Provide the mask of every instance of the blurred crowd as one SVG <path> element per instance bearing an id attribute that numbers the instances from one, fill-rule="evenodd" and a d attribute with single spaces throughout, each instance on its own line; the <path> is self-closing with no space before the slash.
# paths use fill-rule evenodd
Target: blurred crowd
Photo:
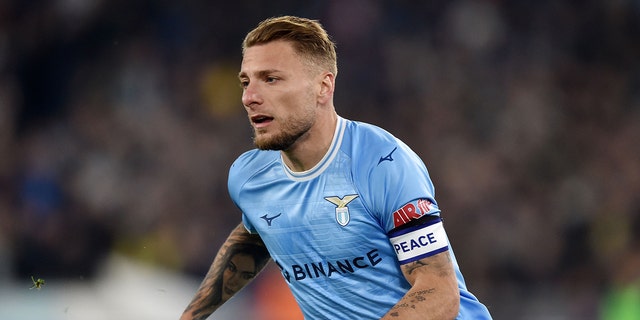
<path id="1" fill-rule="evenodd" d="M 640 319 L 640 32 L 640 2 L 629 0 L 603 1 L 410 1 L 354 0 L 310 1 L 279 0 L 262 3 L 252 1 L 4 0 L 0 2 L 0 280 L 38 275 L 61 278 L 91 277 L 105 257 L 114 252 L 196 277 L 203 276 L 223 239 L 241 218 L 226 191 L 227 170 L 234 158 L 252 146 L 250 128 L 241 103 L 237 75 L 241 59 L 240 44 L 245 34 L 267 16 L 290 14 L 319 19 L 337 43 L 339 60 L 335 105 L 342 117 L 378 124 L 406 142 L 424 159 L 432 177 L 451 241 L 470 288 L 488 306 L 496 318 L 527 319 L 527 314 L 547 315 L 556 319 Z"/>

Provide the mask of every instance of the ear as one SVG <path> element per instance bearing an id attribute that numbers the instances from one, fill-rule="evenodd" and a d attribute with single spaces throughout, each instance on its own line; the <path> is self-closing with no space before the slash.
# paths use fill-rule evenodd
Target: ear
<path id="1" fill-rule="evenodd" d="M 335 86 L 335 75 L 330 72 L 326 72 L 321 76 L 320 89 L 318 95 L 318 103 L 325 104 L 330 103 L 333 97 Z"/>

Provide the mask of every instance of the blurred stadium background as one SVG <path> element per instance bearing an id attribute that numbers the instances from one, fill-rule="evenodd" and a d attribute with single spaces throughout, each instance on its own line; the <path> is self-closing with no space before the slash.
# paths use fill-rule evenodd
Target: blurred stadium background
<path id="1" fill-rule="evenodd" d="M 496 319 L 640 319 L 640 2 L 632 0 L 598 1 L 377 1 L 371 0 L 297 1 L 291 0 L 259 1 L 0 0 L 0 319 L 177 319 L 192 296 L 223 239 L 239 220 L 239 213 L 228 198 L 226 188 L 227 169 L 236 156 L 251 147 L 250 131 L 242 106 L 236 76 L 241 58 L 240 44 L 246 32 L 267 16 L 291 14 L 320 19 L 338 43 L 339 71 L 335 105 L 342 116 L 383 126 L 418 151 L 430 169 L 451 240 L 471 290 L 488 306 Z M 299 320 L 276 267 L 271 267 L 212 319 Z M 43 290 L 29 290 L 32 275 L 48 281 Z"/>

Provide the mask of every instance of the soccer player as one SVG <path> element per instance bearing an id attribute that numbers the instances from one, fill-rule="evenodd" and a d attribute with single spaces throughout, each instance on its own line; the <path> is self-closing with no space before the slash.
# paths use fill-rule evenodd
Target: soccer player
<path id="1" fill-rule="evenodd" d="M 424 163 L 407 145 L 379 127 L 342 118 L 336 113 L 333 102 L 337 65 L 335 45 L 318 21 L 289 16 L 266 19 L 247 35 L 243 43 L 243 56 L 239 78 L 243 90 L 242 101 L 254 131 L 255 149 L 242 154 L 230 168 L 228 186 L 231 197 L 242 212 L 242 222 L 232 232 L 217 254 L 209 271 L 181 319 L 205 319 L 228 299 L 236 289 L 226 290 L 217 285 L 224 276 L 235 244 L 248 243 L 266 248 L 268 255 L 259 250 L 254 250 L 254 259 L 234 260 L 234 268 L 252 270 L 263 267 L 270 258 L 278 265 L 306 319 L 491 319 L 488 309 L 468 291 L 444 229 L 432 182 Z M 248 261 L 249 266 L 241 266 L 242 261 Z"/>

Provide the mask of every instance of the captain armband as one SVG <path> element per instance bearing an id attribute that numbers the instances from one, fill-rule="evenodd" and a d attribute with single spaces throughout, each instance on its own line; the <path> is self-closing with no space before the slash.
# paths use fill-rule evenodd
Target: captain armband
<path id="1" fill-rule="evenodd" d="M 429 220 L 424 223 L 413 225 L 407 228 L 396 228 L 389 233 L 390 241 L 397 255 L 400 264 L 405 264 L 425 258 L 449 250 L 449 245 L 442 221 L 439 217 L 431 216 Z"/>

